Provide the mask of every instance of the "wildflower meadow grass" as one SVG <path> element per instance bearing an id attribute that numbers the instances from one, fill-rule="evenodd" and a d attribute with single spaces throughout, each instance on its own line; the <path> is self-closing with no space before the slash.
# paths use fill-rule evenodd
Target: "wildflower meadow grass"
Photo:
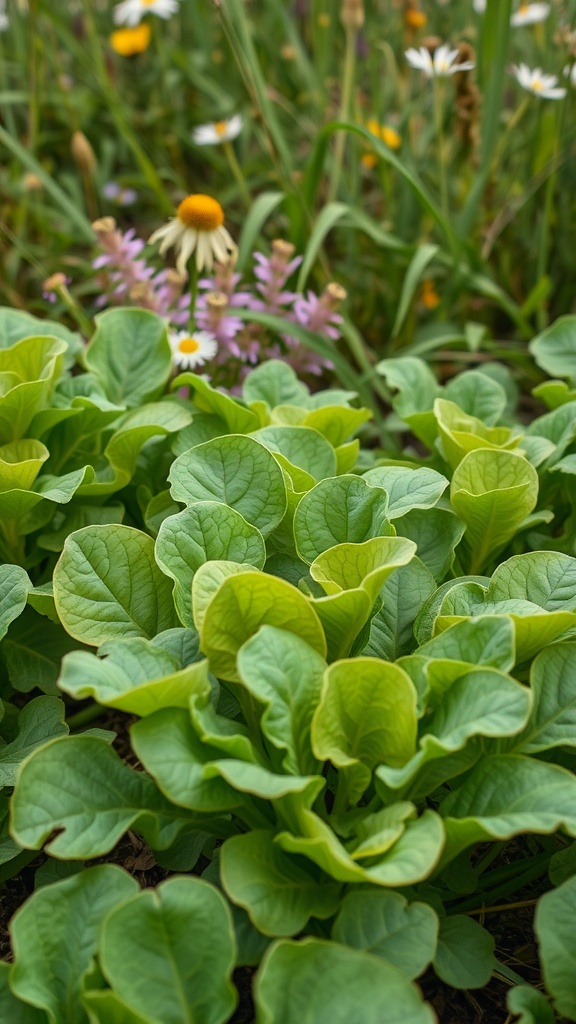
<path id="1" fill-rule="evenodd" d="M 576 1019 L 576 331 L 574 240 L 576 225 L 576 0 L 47 0 L 0 1 L 0 1024 L 545 1024 Z"/>

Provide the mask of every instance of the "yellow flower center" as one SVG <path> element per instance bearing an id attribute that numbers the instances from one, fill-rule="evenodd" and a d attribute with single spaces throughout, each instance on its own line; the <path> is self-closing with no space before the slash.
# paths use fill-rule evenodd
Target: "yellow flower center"
<path id="1" fill-rule="evenodd" d="M 221 120 L 223 121 L 216 122 L 214 125 L 215 130 L 218 135 L 222 136 L 226 133 L 228 125 L 226 120 Z"/>
<path id="2" fill-rule="evenodd" d="M 412 9 L 408 9 L 405 13 L 405 20 L 407 25 L 411 28 L 420 28 L 426 25 L 427 18 L 424 12 Z"/>
<path id="3" fill-rule="evenodd" d="M 527 13 L 529 9 L 529 3 L 521 3 L 519 8 L 518 13 L 523 14 Z"/>
<path id="4" fill-rule="evenodd" d="M 154 4 L 157 0 L 140 0 L 141 5 L 147 7 L 145 6 L 150 6 Z"/>
<path id="5" fill-rule="evenodd" d="M 126 28 L 120 29 L 112 33 L 109 40 L 112 49 L 121 56 L 132 56 L 140 53 L 146 50 L 150 44 L 151 36 L 151 29 L 148 24 L 144 23 L 139 26 L 134 28 Z"/>
<path id="6" fill-rule="evenodd" d="M 191 337 L 185 337 L 179 341 L 178 346 L 178 351 L 184 354 L 191 354 L 196 352 L 199 350 L 200 346 L 199 342 L 195 339 Z"/>
<path id="7" fill-rule="evenodd" d="M 543 87 L 543 82 L 538 78 L 534 78 L 532 82 L 532 87 L 534 91 L 539 92 L 543 90 L 544 86 Z"/>
<path id="8" fill-rule="evenodd" d="M 200 232 L 212 232 L 222 225 L 224 221 L 224 212 L 219 202 L 210 196 L 202 194 L 193 194 L 185 198 L 178 207 L 177 214 L 178 219 L 187 227 Z"/>

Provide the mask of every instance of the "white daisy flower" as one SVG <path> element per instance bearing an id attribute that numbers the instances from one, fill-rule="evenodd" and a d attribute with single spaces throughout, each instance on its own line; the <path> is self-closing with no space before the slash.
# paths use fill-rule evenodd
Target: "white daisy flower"
<path id="1" fill-rule="evenodd" d="M 152 14 L 164 19 L 168 19 L 179 10 L 179 0 L 123 0 L 113 10 L 113 19 L 115 24 L 133 27 L 138 25 L 144 16 Z"/>
<path id="2" fill-rule="evenodd" d="M 438 77 L 446 77 L 465 70 L 471 70 L 475 66 L 473 62 L 454 63 L 459 54 L 457 49 L 451 50 L 447 44 L 443 44 L 434 51 L 433 55 L 423 46 L 417 50 L 413 48 L 407 50 L 405 54 L 407 61 L 413 68 L 423 71 L 427 78 Z"/>
<path id="3" fill-rule="evenodd" d="M 241 132 L 244 124 L 242 115 L 238 114 L 229 119 L 199 126 L 193 129 L 192 134 L 193 142 L 199 145 L 206 145 L 219 144 L 233 140 L 237 138 Z"/>
<path id="4" fill-rule="evenodd" d="M 214 258 L 223 263 L 227 258 L 229 251 L 234 250 L 234 243 L 227 229 L 223 226 L 224 212 L 219 202 L 210 196 L 202 194 L 193 194 L 185 198 L 178 207 L 176 216 L 165 225 L 153 233 L 147 242 L 152 244 L 161 239 L 160 252 L 161 256 L 173 245 L 178 255 L 176 267 L 180 274 L 185 275 L 188 261 L 196 251 L 196 265 L 198 272 L 204 268 L 211 269 Z"/>
<path id="5" fill-rule="evenodd" d="M 207 361 L 212 359 L 216 354 L 218 347 L 216 339 L 209 333 L 204 331 L 196 331 L 192 334 L 188 331 L 183 330 L 176 332 L 169 332 L 169 339 L 174 365 L 180 370 L 193 369 L 197 366 L 202 366 Z"/>
<path id="6" fill-rule="evenodd" d="M 544 21 L 548 16 L 550 12 L 550 5 L 547 3 L 536 2 L 534 3 L 521 3 L 519 8 L 511 17 L 510 24 L 515 27 L 532 24 Z"/>
<path id="7" fill-rule="evenodd" d="M 485 13 L 487 4 L 487 0 L 473 0 L 473 8 L 476 13 L 481 14 Z"/>
<path id="8" fill-rule="evenodd" d="M 526 65 L 522 63 L 513 68 L 513 73 L 521 86 L 526 90 L 545 99 L 561 99 L 566 97 L 567 89 L 557 87 L 558 78 L 554 75 L 546 74 L 539 68 L 532 70 Z"/>

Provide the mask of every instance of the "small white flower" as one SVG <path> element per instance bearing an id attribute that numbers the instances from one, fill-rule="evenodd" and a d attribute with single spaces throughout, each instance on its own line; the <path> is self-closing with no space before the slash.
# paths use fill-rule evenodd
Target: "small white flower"
<path id="1" fill-rule="evenodd" d="M 513 68 L 513 72 L 520 85 L 526 90 L 545 99 L 561 99 L 566 96 L 567 90 L 563 88 L 557 88 L 558 78 L 554 75 L 546 74 L 539 68 L 532 70 L 523 63 Z"/>
<path id="2" fill-rule="evenodd" d="M 417 50 L 413 48 L 406 51 L 405 55 L 408 62 L 413 68 L 423 71 L 427 78 L 438 77 L 446 77 L 465 70 L 471 70 L 475 66 L 473 62 L 454 63 L 459 54 L 457 49 L 451 50 L 447 44 L 443 44 L 434 51 L 433 55 L 423 46 Z"/>
<path id="3" fill-rule="evenodd" d="M 164 19 L 168 19 L 179 10 L 179 0 L 123 0 L 113 10 L 113 19 L 115 24 L 133 27 L 137 26 L 145 15 L 152 14 Z"/>
<path id="4" fill-rule="evenodd" d="M 511 17 L 511 25 L 515 27 L 537 23 L 545 20 L 548 16 L 550 12 L 550 5 L 547 3 L 536 2 L 534 3 L 521 3 L 519 8 Z"/>
<path id="5" fill-rule="evenodd" d="M 563 71 L 563 75 L 569 79 L 570 83 L 573 87 L 576 87 L 576 64 L 571 65 L 573 66 L 568 65 L 564 67 Z"/>
<path id="6" fill-rule="evenodd" d="M 202 194 L 194 194 L 185 198 L 178 207 L 176 215 L 165 225 L 153 233 L 147 242 L 152 244 L 160 239 L 160 254 L 162 255 L 173 245 L 178 253 L 176 268 L 181 275 L 186 275 L 186 266 L 192 254 L 196 251 L 196 267 L 199 272 L 205 267 L 210 271 L 214 258 L 223 263 L 227 259 L 229 251 L 234 250 L 234 243 L 227 229 L 223 226 L 224 212 L 219 202 L 212 197 Z"/>
<path id="7" fill-rule="evenodd" d="M 207 361 L 212 359 L 216 354 L 218 346 L 215 338 L 206 331 L 196 331 L 192 334 L 184 329 L 180 331 L 169 333 L 169 341 L 172 351 L 174 365 L 178 368 L 184 370 L 202 366 Z"/>
<path id="8" fill-rule="evenodd" d="M 232 118 L 199 126 L 193 129 L 192 134 L 193 142 L 199 145 L 208 145 L 219 144 L 233 140 L 237 138 L 241 132 L 244 124 L 242 115 L 236 114 Z"/>
<path id="9" fill-rule="evenodd" d="M 473 0 L 473 8 L 476 13 L 481 14 L 485 13 L 486 10 L 487 0 Z"/>

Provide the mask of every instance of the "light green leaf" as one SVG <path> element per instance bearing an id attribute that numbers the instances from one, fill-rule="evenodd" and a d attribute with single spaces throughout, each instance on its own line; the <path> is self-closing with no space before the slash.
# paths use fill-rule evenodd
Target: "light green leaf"
<path id="1" fill-rule="evenodd" d="M 549 834 L 561 828 L 570 835 L 576 836 L 576 780 L 570 772 L 558 766 L 515 754 L 485 756 L 468 776 L 462 785 L 452 791 L 440 805 L 440 813 L 444 819 L 447 841 L 444 857 L 447 861 L 472 844 L 495 839 L 506 839 L 525 832 Z"/>
<path id="2" fill-rule="evenodd" d="M 388 661 L 394 661 L 414 647 L 413 624 L 423 603 L 435 592 L 436 587 L 434 578 L 419 558 L 413 558 L 409 564 L 398 568 L 386 582 L 383 594 L 382 606 L 371 621 L 369 639 L 363 651 L 364 655 L 383 658 Z"/>
<path id="3" fill-rule="evenodd" d="M 275 626 L 293 633 L 301 638 L 324 658 L 326 654 L 326 642 L 320 621 L 312 604 L 301 592 L 287 582 L 263 573 L 249 572 L 231 576 L 223 581 L 206 608 L 200 630 L 201 648 L 209 660 L 211 670 L 217 677 L 234 681 L 240 681 L 235 658 L 240 648 L 263 625 Z M 195 587 L 200 572 L 194 580 Z"/>
<path id="4" fill-rule="evenodd" d="M 135 407 L 158 398 L 169 378 L 172 364 L 172 357 L 168 340 L 165 320 L 148 310 L 132 308 L 109 309 L 95 317 L 97 328 L 85 352 L 84 361 L 87 369 L 95 374 L 101 383 L 107 397 L 113 402 Z"/>
<path id="5" fill-rule="evenodd" d="M 576 963 L 576 878 L 571 878 L 554 890 L 546 893 L 541 899 L 536 909 L 535 930 L 539 944 L 539 955 L 546 987 L 554 999 L 555 1008 L 559 1015 L 573 1021 L 576 1020 L 576 986 L 574 982 Z"/>
<path id="6" fill-rule="evenodd" d="M 225 560 L 248 564 L 262 570 L 266 559 L 266 549 L 261 533 L 232 508 L 219 502 L 207 501 L 198 503 L 162 521 L 155 546 L 156 561 L 165 574 L 175 581 L 174 600 L 181 621 L 189 627 L 193 623 L 191 597 L 193 576 L 200 566 L 210 560 Z"/>
<path id="7" fill-rule="evenodd" d="M 280 940 L 272 945 L 265 955 L 255 983 L 256 1024 L 301 1024 L 306 1020 L 319 1024 L 400 1024 L 434 1024 L 435 1015 L 431 1007 L 423 1003 L 418 989 L 395 967 L 378 957 L 314 938 L 307 938 L 300 942 Z"/>
<path id="8" fill-rule="evenodd" d="M 310 574 L 314 580 L 321 583 L 326 594 L 334 595 L 346 590 L 364 589 L 368 595 L 371 603 L 375 601 L 379 591 L 390 574 L 399 566 L 408 564 L 416 552 L 416 544 L 403 538 L 393 537 L 377 537 L 361 543 L 345 543 L 337 545 L 319 555 L 310 567 Z"/>
<path id="9" fill-rule="evenodd" d="M 148 889 L 123 902 L 107 915 L 102 930 L 100 957 L 103 973 L 122 1001 L 152 1024 L 223 1024 L 230 1019 L 237 1001 L 237 993 L 231 982 L 236 950 L 231 915 L 224 899 L 215 887 L 197 878 L 177 877 L 163 882 L 154 890 Z"/>
<path id="10" fill-rule="evenodd" d="M 457 405 L 465 413 L 482 421 L 488 426 L 494 426 L 503 415 L 507 405 L 507 396 L 503 386 L 497 381 L 483 372 L 476 370 L 471 370 L 460 374 L 450 380 L 444 390 L 444 398 Z"/>
<path id="11" fill-rule="evenodd" d="M 319 555 L 338 544 L 349 543 L 360 543 L 374 537 L 389 533 L 386 512 L 387 494 L 378 486 L 369 486 L 362 478 L 351 475 L 344 475 L 339 477 L 326 479 L 317 484 L 303 496 L 298 505 L 294 517 L 294 535 L 298 553 L 307 563 L 312 563 Z"/>
<path id="12" fill-rule="evenodd" d="M 519 529 L 523 521 L 534 509 L 538 498 L 538 475 L 533 466 L 522 456 L 514 453 L 495 450 L 481 449 L 467 453 L 454 472 L 451 487 L 451 501 L 455 511 L 466 525 L 466 540 L 471 550 L 470 573 L 477 573 L 496 551 L 509 542 Z"/>
<path id="13" fill-rule="evenodd" d="M 0 390 L 0 446 L 19 439 L 26 434 L 34 417 L 49 404 L 55 386 L 62 369 L 64 354 L 68 349 L 65 341 L 43 334 L 24 338 L 8 348 L 0 348 L 0 379 L 2 383 Z"/>
<path id="14" fill-rule="evenodd" d="M 217 501 L 228 505 L 237 511 L 266 537 L 282 521 L 286 508 L 286 494 L 282 471 L 271 452 L 254 438 L 241 435 L 226 435 L 201 444 L 180 456 L 173 463 L 169 475 L 172 497 L 189 505 L 208 500 Z"/>
<path id="15" fill-rule="evenodd" d="M 39 441 L 28 439 L 22 439 L 17 441 L 13 441 L 0 447 L 0 492 L 8 491 L 13 488 L 19 488 L 25 490 L 31 488 L 44 462 L 48 459 L 50 454 L 47 448 Z"/>
<path id="16" fill-rule="evenodd" d="M 466 620 L 452 626 L 418 648 L 418 654 L 426 658 L 455 660 L 481 666 L 490 666 L 506 673 L 515 665 L 515 653 L 514 646 L 515 634 L 513 622 L 506 616 L 484 615 L 478 618 Z"/>
<path id="17" fill-rule="evenodd" d="M 528 724 L 514 744 L 515 751 L 526 754 L 533 754 L 550 748 L 576 746 L 576 643 L 563 643 L 548 648 L 541 652 L 533 662 L 530 681 L 534 699 L 533 709 Z"/>
<path id="18" fill-rule="evenodd" d="M 309 474 L 317 481 L 336 475 L 336 455 L 333 447 L 320 432 L 309 427 L 291 426 L 268 426 L 255 432 L 252 436 L 272 452 L 278 452 L 294 465 Z"/>
<path id="19" fill-rule="evenodd" d="M 254 925 L 265 935 L 278 936 L 291 936 L 303 930 L 310 917 L 324 919 L 332 916 L 338 907 L 341 887 L 328 880 L 319 882 L 294 859 L 282 851 L 275 842 L 273 831 L 254 830 L 249 833 L 229 838 L 221 849 L 221 878 L 226 893 L 233 902 L 246 909 Z"/>
<path id="20" fill-rule="evenodd" d="M 301 426 L 314 429 L 325 437 L 329 443 L 337 449 L 345 443 L 372 415 L 371 411 L 365 408 L 355 409 L 345 406 L 335 404 L 333 405 L 324 405 L 307 413 L 301 422 Z"/>
<path id="21" fill-rule="evenodd" d="M 513 434 L 508 427 L 489 427 L 481 420 L 465 413 L 453 402 L 442 399 L 436 399 L 434 409 L 444 456 L 454 471 L 466 454 L 475 451 L 485 449 L 492 453 L 517 447 L 521 439 L 521 434 Z"/>
<path id="22" fill-rule="evenodd" d="M 218 416 L 223 422 L 230 433 L 239 434 L 247 434 L 256 429 L 260 426 L 259 417 L 253 412 L 231 396 L 213 387 L 199 375 L 190 372 L 186 372 L 177 376 L 170 387 L 174 390 L 182 386 L 189 386 L 192 390 L 192 399 L 196 407 L 202 412 Z"/>
<path id="23" fill-rule="evenodd" d="M 397 535 L 412 540 L 417 546 L 417 555 L 439 584 L 454 565 L 455 549 L 462 538 L 465 528 L 464 523 L 448 508 L 437 507 L 429 509 L 414 509 L 393 521 Z"/>
<path id="24" fill-rule="evenodd" d="M 138 891 L 138 884 L 129 874 L 116 865 L 107 864 L 93 867 L 57 883 L 37 890 L 13 917 L 11 924 L 12 941 L 15 960 L 10 979 L 11 986 L 16 995 L 35 1006 L 46 1010 L 50 1024 L 84 1024 L 88 1019 L 82 1007 L 81 996 L 82 985 L 96 955 L 101 924 L 108 912 Z"/>
<path id="25" fill-rule="evenodd" d="M 127 1007 L 111 989 L 90 989 L 83 992 L 82 1003 L 88 1014 L 90 1024 L 149 1024 L 149 1018 L 135 1014 Z"/>
<path id="26" fill-rule="evenodd" d="M 84 651 L 74 651 L 64 657 L 58 686 L 77 700 L 92 698 L 102 705 L 143 716 L 165 707 L 188 707 L 191 695 L 209 689 L 208 676 L 208 665 L 205 660 L 182 668 L 180 661 L 141 637 L 108 643 L 99 653 L 108 655 L 105 659 Z"/>
<path id="27" fill-rule="evenodd" d="M 11 828 L 13 836 L 26 849 L 44 849 L 53 856 L 65 859 L 82 859 L 101 856 L 112 849 L 128 828 L 142 833 L 153 847 L 160 849 L 170 846 L 183 826 L 192 824 L 190 816 L 165 801 L 149 777 L 126 766 L 105 740 L 85 735 L 53 740 L 32 753 L 20 768 L 11 805 Z"/>
<path id="28" fill-rule="evenodd" d="M 11 622 L 19 616 L 26 606 L 29 591 L 32 585 L 27 573 L 24 569 L 17 565 L 5 564 L 0 566 L 0 639 L 5 636 Z"/>
<path id="29" fill-rule="evenodd" d="M 69 729 L 64 720 L 65 708 L 61 699 L 48 696 L 41 696 L 32 700 L 23 708 L 18 717 L 18 731 L 14 740 L 0 748 L 0 786 L 14 786 L 18 766 L 32 751 L 54 737 L 68 734 Z"/>
<path id="30" fill-rule="evenodd" d="M 520 1016 L 517 1024 L 554 1024 L 555 1018 L 552 1008 L 545 996 L 540 990 L 524 985 L 509 989 L 507 996 L 507 1007 L 511 1014 Z"/>
<path id="31" fill-rule="evenodd" d="M 327 669 L 320 702 L 313 717 L 311 732 L 313 752 L 320 761 L 330 760 L 334 766 L 340 768 L 337 802 L 341 808 L 345 799 L 356 804 L 369 784 L 373 769 L 382 762 L 397 766 L 404 764 L 415 753 L 417 728 L 416 703 L 416 692 L 410 677 L 395 665 L 372 658 L 361 657 L 350 661 L 336 662 Z"/>
<path id="32" fill-rule="evenodd" d="M 68 635 L 61 626 L 38 614 L 30 608 L 25 608 L 23 613 L 12 623 L 0 649 L 0 656 L 4 662 L 12 688 L 27 694 L 36 687 L 49 694 L 58 694 L 56 683 L 60 667 L 60 661 L 64 655 L 78 646 L 77 642 Z"/>
<path id="33" fill-rule="evenodd" d="M 403 516 L 412 509 L 429 509 L 436 505 L 449 483 L 446 478 L 434 470 L 427 468 L 409 468 L 405 466 L 382 466 L 369 470 L 362 478 L 372 486 L 383 488 L 388 495 L 387 518 L 394 519 Z"/>
<path id="34" fill-rule="evenodd" d="M 154 558 L 154 542 L 150 537 L 133 528 L 121 525 L 88 526 L 68 538 L 54 572 L 54 596 L 59 617 L 67 631 L 75 638 L 92 646 L 97 646 L 109 639 L 137 636 L 153 637 L 159 632 L 177 625 L 172 596 L 172 585 L 158 567 Z"/>
<path id="35" fill-rule="evenodd" d="M 437 950 L 433 963 L 437 975 L 447 984 L 458 989 L 468 989 L 483 988 L 489 981 L 496 964 L 494 956 L 494 941 L 490 934 L 474 920 L 464 915 L 455 915 L 441 919 Z"/>
<path id="36" fill-rule="evenodd" d="M 345 896 L 331 934 L 333 940 L 347 946 L 377 955 L 396 967 L 411 980 L 421 975 L 433 959 L 436 949 L 439 924 L 436 912 L 427 904 L 416 902 L 409 904 L 405 898 L 397 893 L 376 890 L 372 891 L 351 891 Z"/>
<path id="37" fill-rule="evenodd" d="M 275 747 L 284 752 L 282 766 L 285 771 L 295 774 L 316 774 L 320 769 L 311 747 L 310 728 L 313 714 L 319 701 L 326 662 L 313 648 L 292 633 L 265 624 L 238 652 L 238 674 L 243 685 L 255 698 L 267 706 L 261 721 L 262 731 Z"/>
<path id="38" fill-rule="evenodd" d="M 529 343 L 529 349 L 537 364 L 552 377 L 566 378 L 572 382 L 576 381 L 576 316 L 569 315 L 560 317 Z"/>
<path id="39" fill-rule="evenodd" d="M 294 405 L 306 408 L 310 405 L 310 397 L 308 389 L 298 378 L 294 370 L 287 364 L 279 360 L 270 359 L 265 361 L 247 375 L 243 385 L 243 398 L 248 403 L 264 402 L 271 410 L 280 405 Z"/>
<path id="40" fill-rule="evenodd" d="M 406 356 L 386 359 L 377 364 L 376 369 L 385 379 L 389 387 L 400 392 L 393 399 L 393 407 L 398 416 L 403 420 L 416 436 L 432 449 L 437 435 L 437 425 L 433 411 L 434 401 L 441 394 L 441 390 L 431 369 L 425 361 L 416 357 Z"/>
<path id="41" fill-rule="evenodd" d="M 0 962 L 0 1019 L 11 1024 L 48 1024 L 48 1018 L 44 1010 L 39 1009 L 19 1000 L 13 993 L 9 984 L 9 979 L 12 969 L 12 965 L 5 962 Z"/>

